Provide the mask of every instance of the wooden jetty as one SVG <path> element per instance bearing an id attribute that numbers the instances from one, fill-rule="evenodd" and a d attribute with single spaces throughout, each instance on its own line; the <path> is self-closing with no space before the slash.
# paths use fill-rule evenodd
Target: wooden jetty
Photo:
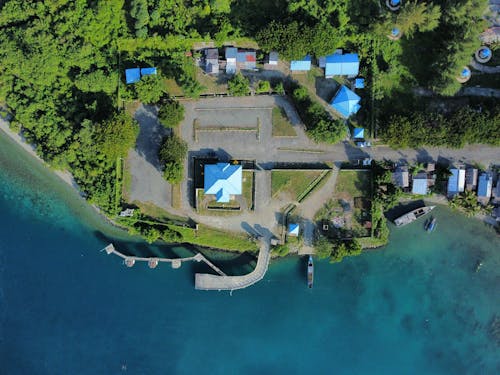
<path id="1" fill-rule="evenodd" d="M 175 269 L 180 268 L 183 262 L 194 261 L 200 262 L 203 261 L 211 268 L 222 277 L 228 277 L 225 273 L 206 258 L 200 253 L 198 253 L 191 257 L 180 258 L 176 258 L 170 259 L 171 258 L 151 257 L 143 257 L 129 256 L 122 253 L 116 250 L 113 244 L 110 244 L 100 251 L 106 251 L 107 254 L 113 254 L 118 256 L 123 259 L 124 263 L 127 267 L 133 267 L 136 262 L 146 262 L 151 269 L 155 268 L 162 262 L 171 264 L 171 267 Z"/>
<path id="2" fill-rule="evenodd" d="M 270 239 L 261 238 L 261 245 L 256 266 L 254 270 L 247 275 L 237 276 L 216 275 L 210 274 L 203 274 L 199 273 L 195 274 L 195 288 L 198 290 L 229 290 L 231 291 L 248 287 L 261 280 L 267 271 L 270 258 Z"/>

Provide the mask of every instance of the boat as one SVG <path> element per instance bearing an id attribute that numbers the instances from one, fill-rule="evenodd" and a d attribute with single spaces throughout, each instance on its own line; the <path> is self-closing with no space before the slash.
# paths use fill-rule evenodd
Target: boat
<path id="1" fill-rule="evenodd" d="M 403 226 L 408 224 L 427 214 L 435 208 L 435 206 L 425 206 L 413 210 L 401 216 L 394 220 L 395 225 L 398 226 Z"/>
<path id="2" fill-rule="evenodd" d="M 309 256 L 307 272 L 308 289 L 313 287 L 314 271 L 314 267 L 313 260 L 312 256 Z"/>
<path id="3" fill-rule="evenodd" d="M 425 229 L 427 232 L 431 232 L 435 229 L 436 223 L 437 222 L 436 218 L 431 217 L 428 222 L 425 228 Z"/>

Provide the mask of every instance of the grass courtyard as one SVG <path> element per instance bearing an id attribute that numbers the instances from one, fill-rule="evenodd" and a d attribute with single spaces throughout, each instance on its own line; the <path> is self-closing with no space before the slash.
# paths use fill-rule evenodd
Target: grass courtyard
<path id="1" fill-rule="evenodd" d="M 292 170 L 288 171 L 276 170 L 271 172 L 271 193 L 273 198 L 279 197 L 293 201 L 297 201 L 302 200 L 303 196 L 309 188 L 315 188 L 320 185 L 322 181 L 326 180 L 326 176 L 328 170 L 323 171 L 321 170 Z"/>
<path id="2" fill-rule="evenodd" d="M 295 130 L 289 120 L 284 109 L 280 107 L 274 107 L 272 110 L 272 136 L 277 137 L 293 137 L 297 135 Z"/>

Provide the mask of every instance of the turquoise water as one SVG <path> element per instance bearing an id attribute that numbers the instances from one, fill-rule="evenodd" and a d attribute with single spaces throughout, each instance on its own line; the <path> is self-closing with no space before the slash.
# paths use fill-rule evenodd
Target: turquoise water
<path id="1" fill-rule="evenodd" d="M 143 264 L 127 270 L 117 258 L 98 252 L 111 238 L 129 251 L 187 253 L 188 249 L 144 246 L 105 225 L 77 196 L 27 156 L 22 155 L 0 135 L 0 374 L 384 374 L 500 374 L 498 338 L 490 334 L 490 323 L 499 310 L 500 254 L 498 236 L 480 222 L 452 214 L 445 208 L 437 208 L 438 228 L 431 234 L 424 233 L 419 223 L 392 231 L 391 244 L 384 249 L 370 252 L 335 265 L 317 261 L 315 286 L 312 291 L 305 287 L 305 260 L 293 258 L 273 262 L 264 280 L 253 287 L 232 293 L 195 291 L 193 285 L 194 265 L 175 270 L 165 266 L 152 270 Z M 477 260 L 484 262 L 476 273 Z"/>

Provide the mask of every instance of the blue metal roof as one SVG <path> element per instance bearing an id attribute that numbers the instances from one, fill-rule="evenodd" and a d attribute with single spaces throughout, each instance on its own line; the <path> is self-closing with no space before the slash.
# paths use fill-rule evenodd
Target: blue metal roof
<path id="1" fill-rule="evenodd" d="M 488 197 L 488 199 L 491 195 L 492 183 L 492 178 L 489 174 L 485 173 L 484 173 L 480 175 L 478 185 L 478 189 L 477 193 L 478 197 Z"/>
<path id="2" fill-rule="evenodd" d="M 325 76 L 346 75 L 357 75 L 359 72 L 359 59 L 358 54 L 334 54 L 326 56 L 325 71 Z"/>
<path id="3" fill-rule="evenodd" d="M 346 118 L 358 111 L 360 107 L 359 102 L 361 98 L 356 94 L 345 86 L 343 84 L 330 104 L 334 109 Z"/>
<path id="4" fill-rule="evenodd" d="M 311 68 L 311 57 L 310 55 L 306 55 L 303 59 L 299 60 L 292 60 L 290 64 L 290 70 L 293 71 L 309 71 Z"/>
<path id="5" fill-rule="evenodd" d="M 142 76 L 147 75 L 155 75 L 157 74 L 157 70 L 156 67 L 150 67 L 146 68 L 142 68 L 141 70 L 141 74 Z"/>
<path id="6" fill-rule="evenodd" d="M 428 182 L 426 178 L 421 178 L 417 179 L 413 179 L 412 192 L 412 194 L 425 195 L 427 194 Z"/>
<path id="7" fill-rule="evenodd" d="M 364 138 L 364 128 L 354 128 L 353 134 L 353 138 Z"/>
<path id="8" fill-rule="evenodd" d="M 135 83 L 139 81 L 140 79 L 140 69 L 138 68 L 132 68 L 130 69 L 126 69 L 125 71 L 126 79 L 126 83 L 129 84 Z"/>
<path id="9" fill-rule="evenodd" d="M 453 168 L 455 169 L 450 169 L 451 175 L 449 178 L 448 183 L 448 194 L 451 195 L 459 193 L 464 191 L 465 179 L 465 170 L 461 169 L 459 169 Z"/>
<path id="10" fill-rule="evenodd" d="M 242 195 L 242 165 L 232 165 L 228 163 L 218 163 L 216 164 L 208 164 L 204 166 L 204 194 L 212 194 L 216 195 L 216 201 L 222 203 L 226 203 L 230 201 L 230 195 Z"/>
<path id="11" fill-rule="evenodd" d="M 366 86 L 364 85 L 365 81 L 364 78 L 356 78 L 355 81 L 355 88 L 360 89 L 364 88 Z"/>

